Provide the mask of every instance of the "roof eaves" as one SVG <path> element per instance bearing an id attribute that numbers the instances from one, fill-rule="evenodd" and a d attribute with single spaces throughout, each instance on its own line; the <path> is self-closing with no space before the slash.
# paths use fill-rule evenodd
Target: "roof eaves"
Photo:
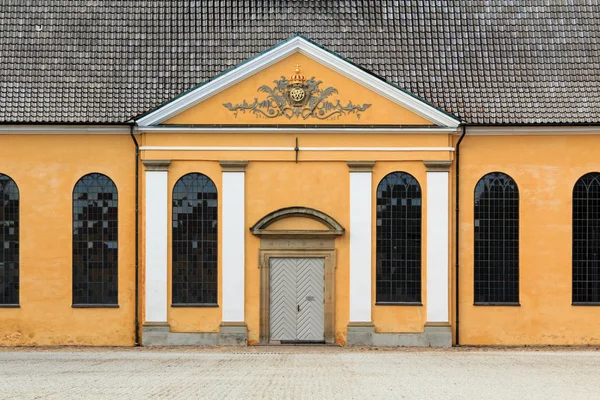
<path id="1" fill-rule="evenodd" d="M 304 36 L 300 34 L 297 34 L 290 38 L 285 41 L 290 40 L 294 37 L 299 37 L 305 40 L 327 52 L 337 57 L 359 69 L 368 74 L 397 89 L 410 96 L 432 107 L 459 122 L 464 122 L 459 117 L 433 104 L 429 101 L 401 87 L 394 83 L 389 81 L 382 77 L 365 68 L 360 65 L 355 63 L 351 60 Z"/>
<path id="2" fill-rule="evenodd" d="M 268 52 L 279 47 L 292 40 L 296 37 L 302 37 L 301 35 L 295 34 L 289 38 L 269 48 L 262 51 L 234 66 L 196 85 L 176 96 L 162 103 L 157 106 L 152 108 L 141 114 L 136 115 L 131 117 L 130 119 L 136 121 L 153 112 L 173 102 L 189 93 L 194 91 L 202 87 L 212 81 L 235 70 L 240 68 L 246 64 Z"/>
<path id="3" fill-rule="evenodd" d="M 464 122 L 461 118 L 433 104 L 429 101 L 389 81 L 343 56 L 310 39 L 303 35 L 296 33 L 285 40 L 273 46 L 262 51 L 234 66 L 187 90 L 165 102 L 142 113 L 132 117 L 129 120 L 137 121 L 150 114 L 162 108 L 188 94 L 202 87 L 220 77 L 240 68 L 263 55 L 280 47 L 296 38 L 300 38 L 347 63 L 382 82 L 427 105 L 460 123 Z"/>

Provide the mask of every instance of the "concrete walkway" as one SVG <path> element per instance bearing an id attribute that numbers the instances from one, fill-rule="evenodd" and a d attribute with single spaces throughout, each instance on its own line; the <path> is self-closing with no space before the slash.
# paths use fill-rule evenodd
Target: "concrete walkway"
<path id="1" fill-rule="evenodd" d="M 594 349 L 584 350 L 420 350 L 356 349 L 292 347 L 251 347 L 245 348 L 84 349 L 78 348 L 44 349 L 0 349 L 0 399 L 144 399 L 149 398 L 188 399 L 441 399 L 600 399 L 600 352 Z"/>

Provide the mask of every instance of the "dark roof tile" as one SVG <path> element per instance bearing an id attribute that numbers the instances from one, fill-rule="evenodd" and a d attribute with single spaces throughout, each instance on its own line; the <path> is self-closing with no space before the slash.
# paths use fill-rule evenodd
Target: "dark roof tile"
<path id="1" fill-rule="evenodd" d="M 389 81 L 472 123 L 600 123 L 600 26 L 597 22 L 600 7 L 596 1 L 542 2 L 538 0 L 488 1 L 454 0 L 373 1 L 357 0 L 317 2 L 305 1 L 207 1 L 155 0 L 151 1 L 5 0 L 0 7 L 0 122 L 60 122 L 105 123 L 124 122 L 166 101 L 296 34 L 301 34 Z"/>

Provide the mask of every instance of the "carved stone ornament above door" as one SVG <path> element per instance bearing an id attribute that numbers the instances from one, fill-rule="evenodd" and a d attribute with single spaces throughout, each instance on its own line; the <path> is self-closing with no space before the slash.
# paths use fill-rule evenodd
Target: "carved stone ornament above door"
<path id="1" fill-rule="evenodd" d="M 271 119 L 280 117 L 301 119 L 305 120 L 312 118 L 321 120 L 334 119 L 347 115 L 355 115 L 360 120 L 361 113 L 367 110 L 372 104 L 354 104 L 351 100 L 344 106 L 339 99 L 331 99 L 332 95 L 338 94 L 338 90 L 334 87 L 320 88 L 322 81 L 318 81 L 313 77 L 307 80 L 300 72 L 300 64 L 296 64 L 295 72 L 291 76 L 289 80 L 283 76 L 278 80 L 274 80 L 275 86 L 262 85 L 257 91 L 268 94 L 264 100 L 255 99 L 251 104 L 246 99 L 239 104 L 234 105 L 230 102 L 222 104 L 237 117 L 238 113 L 252 113 L 258 117 Z"/>

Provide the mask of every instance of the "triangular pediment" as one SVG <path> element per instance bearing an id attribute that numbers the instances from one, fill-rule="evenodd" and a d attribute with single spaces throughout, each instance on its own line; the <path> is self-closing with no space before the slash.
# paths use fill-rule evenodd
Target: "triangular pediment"
<path id="1" fill-rule="evenodd" d="M 368 73 L 349 62 L 301 37 L 297 36 L 205 83 L 138 119 L 139 126 L 172 125 L 234 125 L 241 126 L 262 125 L 288 125 L 401 126 L 428 126 L 457 127 L 460 121 L 423 100 Z"/>

